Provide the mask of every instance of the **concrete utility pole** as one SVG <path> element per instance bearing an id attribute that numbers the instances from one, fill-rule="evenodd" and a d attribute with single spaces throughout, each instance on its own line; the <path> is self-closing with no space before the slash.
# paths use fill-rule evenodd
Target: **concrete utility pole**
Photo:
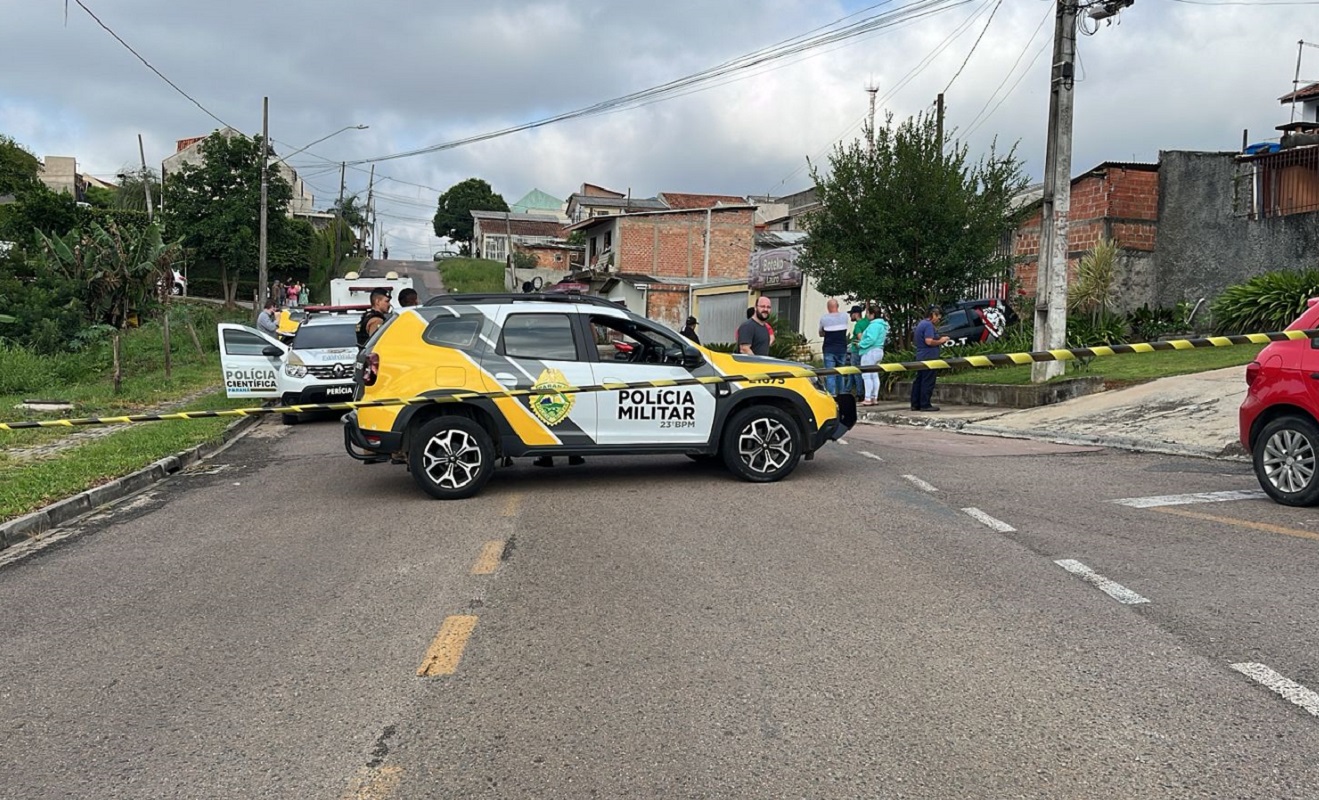
<path id="1" fill-rule="evenodd" d="M 138 133 L 140 158 L 142 167 L 142 179 L 145 195 L 148 224 L 153 221 L 154 210 L 149 177 L 145 160 L 143 141 L 142 135 Z"/>
<path id="2" fill-rule="evenodd" d="M 1037 266 L 1037 288 L 1033 350 L 1059 349 L 1065 347 L 1066 327 L 1068 236 L 1070 201 L 1070 171 L 1072 139 L 1074 65 L 1076 34 L 1077 0 L 1058 0 L 1052 65 L 1048 131 L 1041 217 L 1041 232 Z M 1064 373 L 1064 362 L 1040 362 L 1032 365 L 1032 382 L 1040 383 Z"/>
<path id="3" fill-rule="evenodd" d="M 258 286 L 258 305 L 263 305 L 268 296 L 267 245 L 267 229 L 268 213 L 267 209 L 268 187 L 268 97 L 263 97 L 263 113 L 261 155 L 259 245 Z"/>
<path id="4" fill-rule="evenodd" d="M 936 113 L 937 139 L 941 157 L 943 153 L 944 135 L 945 107 L 944 93 L 938 93 L 936 100 Z"/>
<path id="5" fill-rule="evenodd" d="M 866 89 L 870 96 L 869 101 L 869 112 L 868 116 L 870 132 L 869 147 L 869 151 L 873 153 L 875 145 L 874 131 L 877 94 L 879 88 L 877 84 L 869 84 Z"/>
<path id="6" fill-rule="evenodd" d="M 370 218 L 373 202 L 374 164 L 371 165 L 367 197 L 363 211 L 364 222 L 362 229 L 363 246 L 368 258 L 374 258 L 374 249 L 373 220 Z"/>

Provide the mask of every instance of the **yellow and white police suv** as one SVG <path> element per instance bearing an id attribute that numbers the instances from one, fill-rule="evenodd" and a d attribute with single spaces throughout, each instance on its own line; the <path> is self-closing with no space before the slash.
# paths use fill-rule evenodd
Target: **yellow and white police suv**
<path id="1" fill-rule="evenodd" d="M 776 359 L 714 352 L 696 345 L 668 329 L 603 298 L 568 294 L 440 295 L 421 307 L 403 309 L 381 326 L 357 358 L 355 399 L 366 401 L 473 393 L 497 393 L 450 402 L 359 408 L 344 416 L 346 451 L 356 459 L 370 463 L 406 463 L 418 486 L 438 499 L 471 497 L 487 483 L 497 463 L 519 457 L 660 454 L 684 454 L 697 460 L 720 456 L 733 473 L 750 482 L 778 481 L 827 442 L 842 436 L 856 419 L 841 420 L 837 403 L 813 378 L 778 378 L 755 382 L 725 382 L 680 386 L 671 383 L 694 378 L 761 373 L 798 365 Z M 640 385 L 589 392 L 561 392 L 565 386 Z"/>

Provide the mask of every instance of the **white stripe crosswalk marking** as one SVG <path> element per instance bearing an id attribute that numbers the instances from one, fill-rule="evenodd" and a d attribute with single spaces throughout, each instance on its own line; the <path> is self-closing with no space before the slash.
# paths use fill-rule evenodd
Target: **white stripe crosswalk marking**
<path id="1" fill-rule="evenodd" d="M 987 514 L 978 508 L 971 507 L 961 509 L 962 511 L 983 524 L 998 532 L 1004 533 L 1017 531 L 1014 527 Z"/>
<path id="2" fill-rule="evenodd" d="M 1246 489 L 1244 490 L 1233 490 L 1131 498 L 1112 500 L 1113 503 L 1135 508 L 1148 508 L 1177 505 L 1257 499 L 1264 499 L 1267 495 L 1260 489 Z"/>
<path id="3" fill-rule="evenodd" d="M 1319 695 L 1302 685 L 1290 680 L 1263 664 L 1250 662 L 1231 664 L 1231 668 L 1259 683 L 1282 697 L 1305 710 L 1312 715 L 1319 716 Z"/>
<path id="4" fill-rule="evenodd" d="M 936 492 L 939 490 L 929 483 L 914 475 L 906 474 L 901 476 L 917 487 L 927 492 Z"/>
<path id="5" fill-rule="evenodd" d="M 1070 559 L 1056 560 L 1054 563 L 1085 581 L 1095 586 L 1119 602 L 1125 604 L 1136 604 L 1149 603 L 1148 599 L 1131 590 L 1096 573 L 1085 565 L 1078 561 Z"/>

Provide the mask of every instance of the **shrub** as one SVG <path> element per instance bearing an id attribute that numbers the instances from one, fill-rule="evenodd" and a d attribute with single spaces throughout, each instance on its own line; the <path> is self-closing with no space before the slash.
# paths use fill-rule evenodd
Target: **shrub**
<path id="1" fill-rule="evenodd" d="M 1123 343 L 1126 339 L 1126 324 L 1123 316 L 1110 312 L 1103 312 L 1090 315 L 1070 316 L 1067 321 L 1066 347 L 1071 348 L 1083 348 L 1098 345 L 1109 345 Z"/>
<path id="2" fill-rule="evenodd" d="M 1210 305 L 1215 328 L 1221 333 L 1230 334 L 1275 331 L 1284 329 L 1304 311 L 1307 299 L 1319 295 L 1319 270 L 1302 271 L 1278 271 L 1261 274 L 1243 283 L 1229 287 Z"/>

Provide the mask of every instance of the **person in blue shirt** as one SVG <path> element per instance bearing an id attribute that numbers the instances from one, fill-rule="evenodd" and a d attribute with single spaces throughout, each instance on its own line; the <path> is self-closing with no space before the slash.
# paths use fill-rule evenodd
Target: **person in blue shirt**
<path id="1" fill-rule="evenodd" d="M 936 328 L 942 317 L 941 309 L 937 304 L 928 307 L 927 317 L 918 323 L 915 330 L 916 359 L 921 361 L 938 359 L 941 346 L 949 341 L 949 336 L 938 336 Z M 936 380 L 936 372 L 932 370 L 915 371 L 911 392 L 911 409 L 915 411 L 940 411 L 939 407 L 933 406 L 931 402 Z"/>

